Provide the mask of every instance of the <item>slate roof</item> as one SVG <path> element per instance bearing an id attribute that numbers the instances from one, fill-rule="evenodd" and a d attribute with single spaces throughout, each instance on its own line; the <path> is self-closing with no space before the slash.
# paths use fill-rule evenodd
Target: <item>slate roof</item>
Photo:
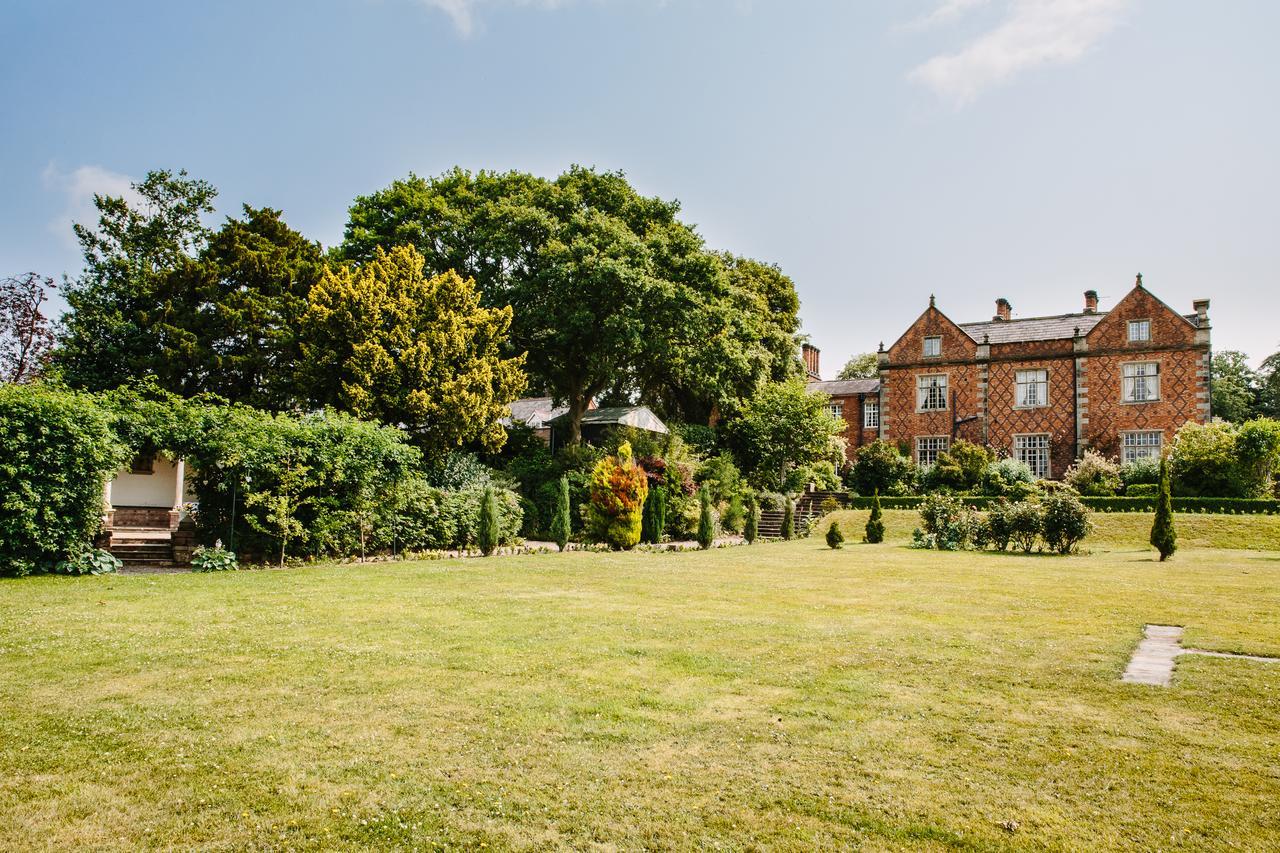
<path id="1" fill-rule="evenodd" d="M 555 407 L 551 397 L 536 397 L 516 400 L 510 404 L 511 416 L 500 420 L 505 426 L 514 423 L 523 423 L 534 429 L 547 428 L 549 421 L 568 412 L 568 406 Z"/>
<path id="2" fill-rule="evenodd" d="M 1074 313 L 1044 317 L 1022 318 L 1005 321 L 989 321 L 957 324 L 976 342 L 982 344 L 984 336 L 993 344 L 1051 340 L 1072 338 L 1077 327 L 1082 335 L 1086 335 L 1106 316 L 1105 312 L 1091 313 Z"/>
<path id="3" fill-rule="evenodd" d="M 666 435 L 669 431 L 665 424 L 646 406 L 629 406 L 592 409 L 583 414 L 582 426 L 628 426 Z M 548 422 L 557 422 L 567 419 L 569 413 L 566 411 L 552 418 Z"/>
<path id="4" fill-rule="evenodd" d="M 878 393 L 881 382 L 877 379 L 853 379 L 848 380 L 811 381 L 807 385 L 807 389 L 811 392 L 822 392 L 834 397 L 853 396 L 860 394 L 873 394 Z"/>

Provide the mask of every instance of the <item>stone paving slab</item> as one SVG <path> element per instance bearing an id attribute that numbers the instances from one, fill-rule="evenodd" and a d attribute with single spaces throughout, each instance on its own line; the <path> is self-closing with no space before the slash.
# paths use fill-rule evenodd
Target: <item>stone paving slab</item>
<path id="1" fill-rule="evenodd" d="M 1170 685 L 1176 658 L 1183 654 L 1189 654 L 1263 662 L 1280 662 L 1280 658 L 1196 649 L 1184 649 L 1181 645 L 1183 630 L 1182 626 L 1150 625 L 1144 627 L 1144 635 L 1122 677 L 1122 682 L 1162 686 Z"/>

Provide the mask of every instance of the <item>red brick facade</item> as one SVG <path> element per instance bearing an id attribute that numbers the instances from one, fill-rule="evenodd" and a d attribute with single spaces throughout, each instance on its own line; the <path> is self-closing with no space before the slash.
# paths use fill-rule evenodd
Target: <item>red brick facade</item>
<path id="1" fill-rule="evenodd" d="M 1086 292 L 1084 312 L 1041 318 L 1013 319 L 1008 301 L 1000 300 L 991 321 L 956 324 L 933 303 L 890 348 L 880 351 L 879 430 L 867 430 L 863 425 L 861 401 L 871 389 L 859 387 L 858 402 L 850 395 L 839 395 L 842 383 L 813 383 L 843 403 L 851 458 L 857 448 L 879 436 L 899 444 L 916 459 L 921 437 L 934 449 L 963 439 L 992 448 L 1000 455 L 1021 457 L 1046 476 L 1059 478 L 1087 447 L 1115 457 L 1156 454 L 1186 421 L 1208 422 L 1210 414 L 1209 383 L 1210 335 L 1207 300 L 1196 301 L 1194 314 L 1180 315 L 1145 289 L 1140 281 L 1110 312 L 1098 313 L 1096 293 Z"/>

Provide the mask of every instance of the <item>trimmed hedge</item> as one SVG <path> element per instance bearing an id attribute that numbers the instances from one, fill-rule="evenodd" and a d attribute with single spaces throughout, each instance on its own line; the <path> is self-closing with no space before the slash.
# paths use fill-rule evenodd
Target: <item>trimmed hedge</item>
<path id="1" fill-rule="evenodd" d="M 1280 499 L 1270 499 L 1174 497 L 1172 501 L 1173 511 L 1182 513 L 1239 514 L 1280 514 Z M 1147 497 L 1080 497 L 1081 502 L 1091 510 L 1103 512 L 1155 512 L 1157 496 Z M 880 504 L 883 509 L 918 509 L 925 498 L 919 496 L 880 497 Z M 958 496 L 966 505 L 981 509 L 985 509 L 1001 498 L 986 496 L 962 496 Z M 849 498 L 848 509 L 870 509 L 874 498 L 857 496 Z"/>

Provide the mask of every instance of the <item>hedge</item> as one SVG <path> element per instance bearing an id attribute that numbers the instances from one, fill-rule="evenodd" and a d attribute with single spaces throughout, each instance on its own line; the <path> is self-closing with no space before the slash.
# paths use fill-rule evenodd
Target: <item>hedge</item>
<path id="1" fill-rule="evenodd" d="M 1173 497 L 1172 502 L 1174 512 L 1187 513 L 1238 514 L 1280 514 L 1280 500 L 1270 499 Z M 1155 512 L 1156 496 L 1146 497 L 1080 497 L 1081 502 L 1090 509 L 1101 512 Z M 880 497 L 881 509 L 918 509 L 923 500 L 922 496 L 901 496 L 897 497 Z M 967 505 L 983 510 L 1001 498 L 988 496 L 962 496 L 961 500 Z M 874 498 L 858 496 L 849 498 L 848 509 L 870 509 Z"/>

